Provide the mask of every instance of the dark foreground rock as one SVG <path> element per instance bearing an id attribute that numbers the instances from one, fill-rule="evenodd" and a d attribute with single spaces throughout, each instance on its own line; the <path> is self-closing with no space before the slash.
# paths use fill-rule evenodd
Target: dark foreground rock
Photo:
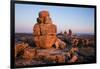
<path id="1" fill-rule="evenodd" d="M 52 48 L 48 49 L 44 49 L 30 48 L 31 49 L 27 48 L 23 50 L 24 53 L 20 55 L 23 57 L 18 57 L 15 59 L 16 63 L 15 64 L 17 67 L 22 66 L 35 65 L 49 64 L 55 63 L 53 64 L 58 63 L 66 63 L 67 61 L 66 62 L 67 58 L 66 56 L 67 50 L 65 50 L 67 49 L 63 50 Z"/>

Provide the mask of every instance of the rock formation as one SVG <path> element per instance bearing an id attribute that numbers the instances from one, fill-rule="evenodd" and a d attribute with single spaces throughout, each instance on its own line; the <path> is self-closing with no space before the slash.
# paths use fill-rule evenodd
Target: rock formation
<path id="1" fill-rule="evenodd" d="M 67 31 L 65 29 L 64 34 L 65 35 L 67 35 Z"/>
<path id="2" fill-rule="evenodd" d="M 15 58 L 22 58 L 26 60 L 30 60 L 30 61 L 34 58 L 36 57 L 37 53 L 36 54 L 37 50 L 31 47 L 26 43 L 27 44 L 23 43 L 19 43 L 21 44 L 17 44 L 15 47 Z"/>
<path id="3" fill-rule="evenodd" d="M 39 17 L 37 19 L 37 23 L 34 25 L 33 30 L 33 34 L 34 38 L 33 39 L 35 43 L 38 48 L 51 48 L 54 43 L 55 43 L 56 39 L 56 28 L 57 30 L 56 25 L 52 24 L 52 20 L 51 19 L 48 11 L 40 11 L 39 13 Z"/>
<path id="4" fill-rule="evenodd" d="M 15 47 L 15 57 L 19 57 L 20 56 L 24 53 L 24 49 L 28 47 L 28 44 L 20 43 L 22 44 L 17 44 Z"/>
<path id="5" fill-rule="evenodd" d="M 57 50 L 58 48 L 62 49 L 66 48 L 66 43 L 61 40 L 58 38 L 57 37 L 55 44 Z"/>
<path id="6" fill-rule="evenodd" d="M 72 31 L 73 30 L 69 29 L 68 36 L 71 37 L 72 35 Z"/>

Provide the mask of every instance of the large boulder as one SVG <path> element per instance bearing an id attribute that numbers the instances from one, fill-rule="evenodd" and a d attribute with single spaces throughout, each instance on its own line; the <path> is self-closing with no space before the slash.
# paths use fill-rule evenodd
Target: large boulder
<path id="1" fill-rule="evenodd" d="M 17 57 L 21 57 L 23 55 L 24 51 L 24 49 L 28 47 L 28 44 L 22 43 L 18 44 L 16 44 L 15 47 L 15 59 Z"/>
<path id="2" fill-rule="evenodd" d="M 26 60 L 31 60 L 36 57 L 37 53 L 37 50 L 36 49 L 31 47 L 26 43 L 27 44 L 23 43 L 19 43 L 21 44 L 17 44 L 15 47 L 15 58 L 22 58 Z"/>
<path id="3" fill-rule="evenodd" d="M 56 40 L 56 25 L 52 24 L 51 17 L 50 19 L 49 12 L 47 11 L 42 11 L 39 13 L 39 17 L 37 19 L 37 23 L 34 25 L 33 30 L 33 36 L 34 38 L 33 39 L 35 43 L 35 45 L 39 48 L 51 48 L 55 42 Z"/>
<path id="4" fill-rule="evenodd" d="M 30 60 L 30 61 L 34 58 L 35 58 L 37 54 L 37 50 L 33 48 L 26 48 L 25 50 L 24 48 L 23 58 L 26 60 Z"/>
<path id="5" fill-rule="evenodd" d="M 62 49 L 65 49 L 67 46 L 65 42 L 58 38 L 57 38 L 55 43 L 56 49 L 60 49 L 58 48 Z"/>

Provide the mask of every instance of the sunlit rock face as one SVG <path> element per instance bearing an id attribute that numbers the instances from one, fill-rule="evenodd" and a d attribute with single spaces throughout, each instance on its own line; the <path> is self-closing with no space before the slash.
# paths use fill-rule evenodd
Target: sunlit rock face
<path id="1" fill-rule="evenodd" d="M 15 58 L 17 58 L 21 59 L 21 58 L 25 60 L 30 60 L 30 61 L 34 58 L 36 57 L 36 52 L 37 50 L 31 47 L 26 43 L 20 43 L 19 45 L 18 43 L 15 47 Z"/>
<path id="2" fill-rule="evenodd" d="M 48 11 L 40 11 L 39 13 L 39 17 L 37 19 L 37 23 L 34 25 L 33 30 L 33 36 L 34 38 L 33 39 L 35 43 L 38 48 L 51 48 L 55 42 L 56 40 L 56 31 L 57 33 L 56 29 L 57 31 L 56 25 L 53 24 Z"/>

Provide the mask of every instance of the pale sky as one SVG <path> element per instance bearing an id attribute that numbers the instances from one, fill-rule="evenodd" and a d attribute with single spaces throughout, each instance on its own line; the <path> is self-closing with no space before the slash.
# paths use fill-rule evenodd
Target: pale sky
<path id="1" fill-rule="evenodd" d="M 37 24 L 36 19 L 38 17 L 38 13 L 43 10 L 45 10 L 49 11 L 50 15 L 52 19 L 54 25 L 55 24 L 57 27 L 57 32 L 64 31 L 70 29 L 75 33 L 94 33 L 94 8 L 90 8 L 76 7 L 70 7 L 54 6 L 39 5 L 21 4 L 15 4 L 15 32 L 18 33 L 32 33 L 33 31 L 33 27 L 36 22 Z"/>

